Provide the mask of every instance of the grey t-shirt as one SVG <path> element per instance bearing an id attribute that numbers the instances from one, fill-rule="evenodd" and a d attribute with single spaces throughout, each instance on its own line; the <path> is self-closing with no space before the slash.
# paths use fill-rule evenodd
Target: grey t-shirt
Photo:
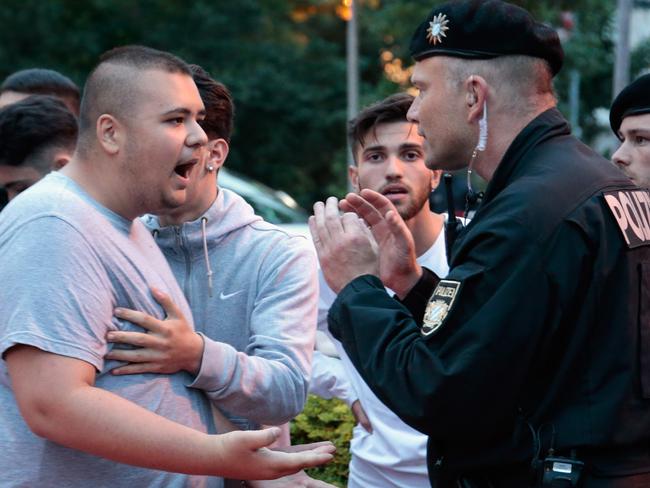
<path id="1" fill-rule="evenodd" d="M 215 433 L 208 402 L 200 391 L 186 387 L 194 378 L 183 372 L 171 375 L 153 374 L 114 376 L 109 372 L 120 363 L 103 359 L 112 346 L 104 340 L 109 330 L 143 330 L 112 315 L 116 306 L 139 310 L 160 318 L 164 318 L 164 310 L 151 296 L 150 287 L 154 286 L 169 294 L 187 317 L 191 319 L 189 307 L 164 258 L 147 230 L 139 220 L 128 221 L 97 203 L 72 180 L 58 173 L 53 173 L 10 203 L 0 215 L 0 355 L 16 344 L 30 345 L 49 352 L 86 361 L 97 369 L 96 386 L 112 392 L 169 419 L 201 431 Z M 139 468 L 110 461 L 64 447 L 36 436 L 30 430 L 19 413 L 4 360 L 0 365 L 0 486 L 115 487 L 136 487 L 222 486 L 218 478 L 194 477 Z"/>

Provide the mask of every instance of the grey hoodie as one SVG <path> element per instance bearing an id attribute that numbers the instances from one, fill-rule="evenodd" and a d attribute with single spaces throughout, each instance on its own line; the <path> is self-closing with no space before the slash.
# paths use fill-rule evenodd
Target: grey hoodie
<path id="1" fill-rule="evenodd" d="M 316 324 L 318 286 L 315 255 L 306 237 L 292 235 L 262 220 L 240 196 L 220 187 L 216 201 L 201 218 L 178 226 L 161 227 L 156 216 L 144 216 L 144 220 L 164 254 L 191 307 L 197 332 L 202 333 L 205 344 L 200 371 L 189 387 L 203 390 L 213 403 L 241 428 L 255 428 L 260 424 L 282 424 L 302 411 L 307 394 Z"/>

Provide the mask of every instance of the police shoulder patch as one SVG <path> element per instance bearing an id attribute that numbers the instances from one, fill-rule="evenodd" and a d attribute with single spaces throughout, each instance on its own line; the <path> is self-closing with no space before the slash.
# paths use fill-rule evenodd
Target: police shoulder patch
<path id="1" fill-rule="evenodd" d="M 429 301 L 425 310 L 423 322 L 420 333 L 424 336 L 428 336 L 440 328 L 453 304 L 462 282 L 450 280 L 441 280 L 435 289 Z"/>
<path id="2" fill-rule="evenodd" d="M 603 193 L 605 200 L 617 223 L 628 248 L 633 248 L 641 246 L 650 245 L 650 192 L 647 190 L 639 189 L 637 190 L 620 190 Z"/>

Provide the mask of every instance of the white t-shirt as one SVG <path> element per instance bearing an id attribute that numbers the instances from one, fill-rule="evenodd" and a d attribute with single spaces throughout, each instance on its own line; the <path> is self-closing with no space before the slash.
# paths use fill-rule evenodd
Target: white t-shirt
<path id="1" fill-rule="evenodd" d="M 340 358 L 335 358 L 318 352 L 314 356 L 310 392 L 326 398 L 336 397 L 342 399 L 350 406 L 357 398 L 363 407 L 374 431 L 369 434 L 360 424 L 354 427 L 350 448 L 352 457 L 348 487 L 394 487 L 430 488 L 426 465 L 426 452 L 427 436 L 410 427 L 377 398 L 353 365 L 340 342 L 332 337 L 327 327 L 327 313 L 337 295 L 327 286 L 321 272 L 319 272 L 319 294 L 318 327 L 333 342 Z M 430 269 L 439 276 L 445 276 L 449 270 L 446 256 L 444 226 L 433 246 L 418 258 L 418 263 Z"/>

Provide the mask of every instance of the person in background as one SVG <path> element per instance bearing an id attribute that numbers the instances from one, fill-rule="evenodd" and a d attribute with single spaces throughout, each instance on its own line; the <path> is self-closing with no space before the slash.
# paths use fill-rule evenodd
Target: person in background
<path id="1" fill-rule="evenodd" d="M 60 169 L 71 159 L 76 144 L 78 129 L 77 120 L 60 99 L 45 95 L 34 95 L 0 109 L 0 184 L 6 192 L 7 199 L 11 200 L 51 171 Z"/>
<path id="2" fill-rule="evenodd" d="M 396 94 L 364 109 L 349 123 L 348 136 L 353 151 L 354 165 L 349 168 L 350 181 L 357 192 L 367 188 L 376 191 L 392 201 L 414 239 L 418 262 L 442 276 L 446 276 L 448 269 L 445 247 L 443 216 L 429 211 L 429 195 L 439 184 L 441 171 L 428 169 L 424 163 L 425 155 L 422 136 L 418 134 L 417 125 L 407 120 L 407 112 L 414 99 L 410 94 Z M 336 347 L 339 359 L 315 351 L 310 391 L 325 398 L 338 397 L 350 405 L 358 424 L 354 429 L 350 447 L 351 457 L 348 488 L 397 487 L 423 488 L 429 486 L 426 462 L 427 437 L 406 424 L 374 394 L 350 360 L 341 343 L 326 332 Z M 327 314 L 336 297 L 319 272 L 320 286 L 318 323 L 319 330 L 327 331 Z"/>
<path id="3" fill-rule="evenodd" d="M 23 99 L 31 95 L 53 95 L 62 100 L 73 114 L 78 118 L 80 109 L 80 91 L 78 87 L 74 82 L 64 75 L 54 70 L 41 68 L 31 68 L 14 72 L 5 79 L 0 86 L 0 108 Z"/>

